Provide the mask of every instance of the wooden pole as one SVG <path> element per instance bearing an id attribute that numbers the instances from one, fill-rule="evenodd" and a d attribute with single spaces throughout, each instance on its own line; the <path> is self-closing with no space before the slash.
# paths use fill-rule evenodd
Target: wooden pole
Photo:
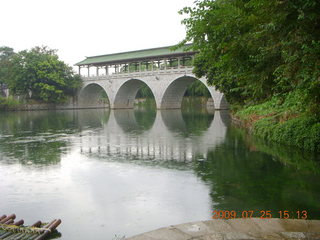
<path id="1" fill-rule="evenodd" d="M 45 230 L 43 234 L 42 234 L 36 238 L 34 239 L 37 240 L 42 240 L 47 236 L 60 225 L 61 221 L 59 218 L 58 220 L 57 220 L 48 227 L 48 230 Z"/>
<path id="2" fill-rule="evenodd" d="M 4 218 L 0 221 L 0 224 L 6 223 L 7 221 L 13 219 L 13 221 L 16 217 L 16 215 L 14 214 L 12 214 Z"/>

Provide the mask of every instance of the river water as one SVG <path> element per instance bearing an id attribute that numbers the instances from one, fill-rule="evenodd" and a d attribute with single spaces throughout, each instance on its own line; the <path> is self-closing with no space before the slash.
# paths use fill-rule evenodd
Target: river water
<path id="1" fill-rule="evenodd" d="M 40 220 L 62 219 L 62 225 L 58 228 L 61 235 L 60 239 L 117 239 L 173 224 L 210 219 L 220 210 L 221 217 L 228 217 L 224 211 L 235 211 L 238 217 L 245 217 L 253 211 L 253 216 L 260 217 L 264 214 L 282 218 L 285 210 L 293 218 L 301 218 L 307 215 L 308 219 L 320 219 L 320 171 L 319 156 L 280 146 L 267 144 L 261 140 L 249 136 L 242 130 L 230 125 L 229 112 L 219 111 L 214 112 L 169 110 L 165 111 L 135 110 L 98 110 L 91 110 L 22 112 L 0 113 L 0 214 L 14 213 L 28 224 Z"/>

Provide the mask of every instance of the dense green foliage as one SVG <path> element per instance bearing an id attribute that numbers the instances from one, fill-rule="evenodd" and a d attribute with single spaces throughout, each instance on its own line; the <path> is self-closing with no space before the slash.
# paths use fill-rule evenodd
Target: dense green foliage
<path id="1" fill-rule="evenodd" d="M 291 106 L 288 99 L 283 105 L 276 96 L 269 101 L 252 106 L 247 107 L 244 109 L 236 112 L 235 116 L 239 118 L 243 122 L 252 128 L 254 134 L 274 142 L 284 143 L 291 146 L 297 146 L 303 149 L 315 151 L 320 151 L 320 123 L 318 118 L 305 112 L 302 110 L 294 109 L 298 106 L 292 102 L 297 99 L 293 96 L 289 96 L 286 98 L 292 100 Z"/>
<path id="2" fill-rule="evenodd" d="M 154 98 L 154 96 L 151 90 L 147 85 L 143 85 L 138 91 L 136 97 L 137 98 Z"/>
<path id="3" fill-rule="evenodd" d="M 74 74 L 71 67 L 67 65 L 57 57 L 56 50 L 51 50 L 46 47 L 36 47 L 29 50 L 25 50 L 15 54 L 12 49 L 7 47 L 2 47 L 0 50 L 0 82 L 5 83 L 10 90 L 10 93 L 26 99 L 30 98 L 38 101 L 50 103 L 60 103 L 66 101 L 67 97 L 74 95 L 76 91 L 81 85 L 81 79 L 79 75 Z"/>
<path id="4" fill-rule="evenodd" d="M 320 83 L 319 79 L 320 71 L 320 2 L 316 0 L 288 0 L 284 1 L 274 0 L 204 0 L 195 2 L 197 6 L 184 8 L 181 12 L 190 15 L 183 22 L 187 28 L 187 35 L 184 42 L 193 41 L 193 49 L 200 52 L 195 59 L 195 73 L 199 76 L 206 76 L 209 82 L 225 93 L 230 103 L 257 103 L 276 95 L 284 99 L 289 92 L 295 91 L 299 92 L 299 101 L 303 104 L 307 104 L 310 111 L 319 114 L 320 94 Z"/>
<path id="5" fill-rule="evenodd" d="M 203 97 L 207 98 L 211 97 L 210 93 L 206 86 L 200 81 L 196 81 L 189 85 L 185 93 L 185 96 L 198 97 Z"/>
<path id="6" fill-rule="evenodd" d="M 6 80 L 10 78 L 10 70 L 12 65 L 10 60 L 14 53 L 13 49 L 9 47 L 0 47 L 0 85 L 5 84 L 6 82 Z"/>
<path id="7" fill-rule="evenodd" d="M 311 150 L 320 150 L 320 24 L 320 2 L 316 0 L 216 0 L 199 0 L 195 2 L 195 7 L 186 7 L 179 13 L 189 15 L 183 21 L 187 29 L 187 37 L 181 44 L 192 42 L 192 48 L 199 52 L 196 56 L 194 62 L 194 72 L 199 77 L 206 76 L 209 82 L 225 94 L 239 118 L 252 129 L 253 133 L 273 141 L 282 142 Z"/>

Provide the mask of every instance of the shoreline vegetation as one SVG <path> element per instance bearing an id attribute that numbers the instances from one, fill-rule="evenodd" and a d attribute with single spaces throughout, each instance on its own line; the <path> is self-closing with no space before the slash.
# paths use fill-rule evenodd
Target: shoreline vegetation
<path id="1" fill-rule="evenodd" d="M 288 101 L 281 104 L 281 100 L 275 97 L 270 100 L 263 103 L 244 107 L 232 111 L 232 115 L 233 123 L 238 126 L 243 127 L 251 134 L 270 142 L 276 143 L 298 148 L 309 151 L 320 152 L 320 124 L 319 119 L 317 116 L 289 106 Z"/>
<path id="2" fill-rule="evenodd" d="M 43 110 L 74 109 L 78 109 L 74 103 L 73 105 L 73 100 L 71 97 L 69 100 L 62 103 L 51 103 L 40 101 L 31 100 L 25 101 L 20 101 L 11 96 L 10 96 L 6 98 L 0 96 L 0 113 L 2 112 L 17 111 L 30 111 Z"/>
<path id="3" fill-rule="evenodd" d="M 8 96 L 10 97 L 4 98 L 5 97 L 0 97 L 0 111 L 6 111 L 17 108 L 20 104 L 20 102 L 14 99 L 15 98 Z"/>

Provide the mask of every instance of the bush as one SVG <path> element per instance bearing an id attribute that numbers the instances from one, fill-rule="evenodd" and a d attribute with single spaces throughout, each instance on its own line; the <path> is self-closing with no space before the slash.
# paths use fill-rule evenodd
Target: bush
<path id="1" fill-rule="evenodd" d="M 320 123 L 314 118 L 307 115 L 303 115 L 283 122 L 278 122 L 273 117 L 265 118 L 259 120 L 254 123 L 253 130 L 253 134 L 261 137 L 269 141 L 272 141 L 292 146 L 296 146 L 303 149 L 313 151 L 320 151 Z"/>
<path id="2" fill-rule="evenodd" d="M 320 121 L 318 117 L 310 112 L 305 110 L 301 104 L 299 103 L 298 94 L 292 93 L 287 95 L 285 99 L 278 97 L 274 97 L 270 100 L 261 104 L 246 107 L 236 112 L 235 115 L 237 117 L 252 129 L 253 134 L 267 140 L 285 144 L 291 146 L 295 146 L 305 150 L 316 151 L 320 151 Z"/>
<path id="3" fill-rule="evenodd" d="M 0 110 L 8 110 L 13 108 L 20 104 L 19 102 L 12 97 L 5 98 L 1 97 L 0 98 Z"/>

